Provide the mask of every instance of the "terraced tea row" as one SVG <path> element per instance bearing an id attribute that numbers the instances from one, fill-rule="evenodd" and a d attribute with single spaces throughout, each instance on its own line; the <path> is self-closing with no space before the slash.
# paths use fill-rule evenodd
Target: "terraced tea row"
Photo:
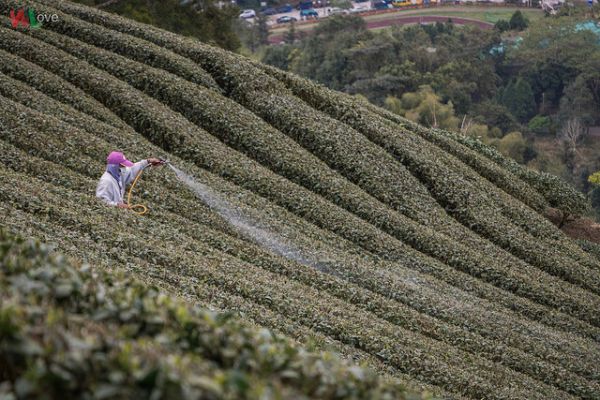
<path id="1" fill-rule="evenodd" d="M 195 304 L 239 312 L 245 318 L 317 349 L 333 349 L 368 364 L 388 379 L 399 378 L 418 390 L 427 390 L 452 398 L 600 398 L 600 262 L 591 248 L 571 241 L 541 215 L 549 205 L 570 212 L 582 209 L 580 198 L 555 178 L 528 171 L 481 144 L 441 130 L 429 130 L 353 98 L 227 52 L 179 36 L 72 3 L 46 0 L 27 4 L 38 11 L 56 13 L 60 20 L 39 30 L 0 28 L 0 205 L 4 225 L 10 231 L 56 243 L 64 252 L 108 270 L 124 268 L 147 285 L 156 285 Z M 215 193 L 242 221 L 246 220 L 295 249 L 299 256 L 291 258 L 228 223 L 222 212 L 205 204 L 168 170 L 146 173 L 136 191 L 152 209 L 145 217 L 104 206 L 91 196 L 106 154 L 117 147 L 133 159 L 156 155 L 167 158 Z M 283 397 L 299 397 L 316 389 L 283 384 Z M 26 3 L 0 0 L 2 12 Z"/>

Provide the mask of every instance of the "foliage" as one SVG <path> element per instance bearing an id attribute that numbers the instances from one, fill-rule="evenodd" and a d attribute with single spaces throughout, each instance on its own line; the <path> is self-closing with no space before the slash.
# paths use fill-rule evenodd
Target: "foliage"
<path id="1" fill-rule="evenodd" d="M 500 19 L 495 23 L 494 28 L 501 32 L 503 32 L 507 31 L 511 29 L 510 24 L 509 22 L 503 19 Z"/>
<path id="2" fill-rule="evenodd" d="M 551 119 L 547 116 L 539 115 L 535 115 L 528 123 L 528 129 L 533 133 L 539 135 L 548 135 L 552 133 L 553 125 Z"/>
<path id="3" fill-rule="evenodd" d="M 554 177 L 528 170 L 477 140 L 442 129 L 430 129 L 354 97 L 329 90 L 297 76 L 182 36 L 72 3 L 46 0 L 34 3 L 35 9 L 59 14 L 60 22 L 35 31 L 0 28 L 0 177 L 0 209 L 6 229 L 55 243 L 63 252 L 104 269 L 120 267 L 147 285 L 158 285 L 194 303 L 241 313 L 242 317 L 320 350 L 330 347 L 414 388 L 453 398 L 596 398 L 600 395 L 597 341 L 600 337 L 598 258 L 566 237 L 540 214 L 549 204 L 571 212 L 584 207 L 575 190 Z M 270 251 L 228 223 L 165 170 L 145 173 L 140 194 L 152 208 L 145 217 L 101 205 L 91 194 L 107 152 L 118 147 L 134 158 L 160 154 L 226 199 L 233 212 L 252 216 L 265 229 L 297 248 L 293 254 Z M 290 373 L 277 389 L 297 391 L 280 397 L 300 397 L 385 398 L 387 392 L 360 392 L 360 384 L 335 373 L 326 355 L 315 378 Z M 253 351 L 265 351 L 277 361 L 281 357 L 263 347 L 229 353 L 227 343 L 219 342 L 211 347 L 253 367 Z M 361 369 L 343 367 L 361 381 L 380 385 L 380 379 Z M 267 382 L 281 371 L 270 357 L 260 378 Z M 420 71 L 427 59 L 414 59 L 399 71 Z M 358 42 L 350 56 L 369 60 L 369 51 Z M 311 372 L 283 356 L 284 365 Z M 0 4 L 3 13 L 15 4 L 4 0 Z M 430 36 L 422 30 L 413 29 L 410 34 Z M 18 45 L 19 56 L 8 53 Z M 127 353 L 122 359 L 136 361 Z"/>
<path id="4" fill-rule="evenodd" d="M 458 119 L 454 115 L 453 103 L 443 104 L 429 86 L 422 86 L 417 93 L 406 93 L 402 95 L 401 100 L 394 97 L 388 97 L 385 102 L 386 108 L 413 121 L 429 127 L 456 130 L 458 127 Z"/>
<path id="5" fill-rule="evenodd" d="M 528 27 L 529 23 L 528 19 L 526 18 L 520 10 L 518 10 L 514 12 L 509 21 L 509 26 L 511 30 L 522 31 L 526 29 Z"/>
<path id="6" fill-rule="evenodd" d="M 525 159 L 525 152 L 527 149 L 527 144 L 523 136 L 520 132 L 511 132 L 500 139 L 493 145 L 503 154 L 511 158 L 520 163 L 524 163 Z"/>
<path id="7" fill-rule="evenodd" d="M 537 107 L 531 87 L 525 79 L 519 78 L 509 84 L 498 94 L 501 105 L 502 104 L 521 122 L 526 122 L 537 113 Z"/>
<path id="8" fill-rule="evenodd" d="M 599 186 L 600 186 L 600 171 L 592 174 L 588 177 L 588 181 L 593 184 Z"/>
<path id="9" fill-rule="evenodd" d="M 162 0 L 158 2 L 145 0 L 129 0 L 113 2 L 104 9 L 144 23 L 149 24 L 183 35 L 196 37 L 200 40 L 231 50 L 237 50 L 240 46 L 240 41 L 233 31 L 232 26 L 237 20 L 238 14 L 238 7 L 228 7 L 220 8 L 211 0 L 205 0 L 184 3 L 178 0 Z M 96 4 L 105 3 L 105 0 L 92 0 Z"/>
<path id="10" fill-rule="evenodd" d="M 4 396 L 33 397 L 46 396 L 87 397 L 218 398 L 262 398 L 266 396 L 337 398 L 396 398 L 404 396 L 400 388 L 381 383 L 372 372 L 344 364 L 337 356 L 328 353 L 316 354 L 308 353 L 282 337 L 241 322 L 230 314 L 216 313 L 192 307 L 152 287 L 128 277 L 121 271 L 109 271 L 87 265 L 78 265 L 51 251 L 49 247 L 34 242 L 15 239 L 0 231 L 0 358 L 3 362 L 0 371 L 4 384 L 0 390 Z"/>

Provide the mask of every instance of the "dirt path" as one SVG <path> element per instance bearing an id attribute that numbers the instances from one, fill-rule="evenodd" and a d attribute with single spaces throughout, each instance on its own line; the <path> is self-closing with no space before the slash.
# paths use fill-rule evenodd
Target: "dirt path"
<path id="1" fill-rule="evenodd" d="M 556 209 L 550 208 L 545 213 L 546 217 L 556 225 L 560 227 L 563 232 L 572 238 L 577 239 L 583 239 L 600 244 L 600 224 L 593 220 L 588 218 L 578 217 L 574 217 L 568 218 L 561 226 L 562 213 Z"/>

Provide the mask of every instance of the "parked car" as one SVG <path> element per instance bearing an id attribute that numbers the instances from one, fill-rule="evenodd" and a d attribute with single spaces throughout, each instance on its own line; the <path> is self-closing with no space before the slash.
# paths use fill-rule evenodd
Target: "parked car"
<path id="1" fill-rule="evenodd" d="M 351 9 L 350 8 L 350 13 L 354 13 L 352 14 L 366 12 L 371 10 L 370 6 L 366 5 L 359 5 L 361 6 L 357 6 Z"/>
<path id="2" fill-rule="evenodd" d="M 332 8 L 328 9 L 328 14 L 331 15 L 345 15 L 349 14 L 349 12 L 348 10 L 337 7 Z"/>
<path id="3" fill-rule="evenodd" d="M 286 5 L 278 7 L 277 9 L 277 13 L 288 13 L 293 11 L 293 7 L 290 4 L 286 4 Z"/>
<path id="4" fill-rule="evenodd" d="M 372 8 L 376 10 L 387 10 L 387 9 L 392 7 L 393 6 L 389 5 L 384 1 L 379 0 L 381 1 L 372 2 Z"/>
<path id="5" fill-rule="evenodd" d="M 262 14 L 270 16 L 270 15 L 274 15 L 278 12 L 273 8 L 266 8 L 262 10 L 261 11 Z"/>
<path id="6" fill-rule="evenodd" d="M 300 2 L 297 7 L 300 10 L 308 10 L 313 9 L 313 2 L 310 0 L 306 1 L 300 1 Z"/>
<path id="7" fill-rule="evenodd" d="M 245 19 L 254 18 L 256 17 L 256 13 L 254 10 L 250 9 L 245 9 L 247 10 L 243 10 L 241 14 L 240 13 L 239 18 Z"/>
<path id="8" fill-rule="evenodd" d="M 296 22 L 297 20 L 297 18 L 289 16 L 283 16 L 278 18 L 277 18 L 276 22 L 279 24 L 284 23 Z"/>
<path id="9" fill-rule="evenodd" d="M 308 9 L 306 10 L 301 10 L 300 15 L 301 18 L 309 19 L 314 18 L 318 18 L 318 13 L 313 9 Z"/>

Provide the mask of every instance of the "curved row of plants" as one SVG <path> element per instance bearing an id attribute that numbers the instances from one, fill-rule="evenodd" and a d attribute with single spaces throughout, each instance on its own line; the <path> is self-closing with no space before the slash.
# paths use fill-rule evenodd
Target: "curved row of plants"
<path id="1" fill-rule="evenodd" d="M 25 66 L 20 64 L 24 60 L 16 55 L 12 54 L 11 50 L 4 51 L 0 48 L 0 72 L 27 83 L 38 90 L 99 120 L 118 128 L 123 128 L 127 125 L 119 118 L 100 103 L 80 89 L 64 81 L 59 83 L 53 79 L 54 75 L 46 70 L 32 63 L 27 63 Z"/>
<path id="2" fill-rule="evenodd" d="M 333 355 L 325 353 L 308 353 L 285 339 L 241 322 L 229 314 L 220 314 L 194 308 L 118 272 L 77 265 L 54 253 L 46 246 L 12 237 L 0 231 L 0 314 L 7 329 L 0 339 L 0 351 L 4 360 L 10 362 L 11 369 L 3 371 L 2 377 L 13 384 L 2 388 L 0 392 L 7 395 L 11 392 L 19 396 L 69 396 L 152 397 L 188 399 L 201 397 L 208 399 L 231 398 L 262 398 L 266 393 L 283 397 L 306 398 L 416 398 L 414 394 L 406 394 L 400 386 L 383 383 L 371 372 L 346 364 Z"/>
<path id="3" fill-rule="evenodd" d="M 309 81 L 282 74 L 283 78 L 294 91 L 298 95 L 315 107 L 345 121 L 368 136 L 400 158 L 411 164 L 417 175 L 427 176 L 428 186 L 439 199 L 443 197 L 442 203 L 459 209 L 457 213 L 468 213 L 486 203 L 483 194 L 494 202 L 487 201 L 490 205 L 482 216 L 473 215 L 473 219 L 462 220 L 466 224 L 470 224 L 476 231 L 478 225 L 482 230 L 486 225 L 482 222 L 488 220 L 497 222 L 488 226 L 497 233 L 491 235 L 495 243 L 502 243 L 503 237 L 515 236 L 523 240 L 504 244 L 523 259 L 535 265 L 540 265 L 551 272 L 568 280 L 582 283 L 589 278 L 588 273 L 597 274 L 598 263 L 586 256 L 544 217 L 526 207 L 484 180 L 480 189 L 476 187 L 469 188 L 470 182 L 477 182 L 477 174 L 468 168 L 464 168 L 434 147 L 424 145 L 424 141 L 415 140 L 416 136 L 412 132 L 431 137 L 433 133 L 423 134 L 428 130 L 412 125 L 412 131 L 401 131 L 401 125 L 389 127 L 378 116 L 367 109 L 362 102 L 341 94 L 329 91 Z M 557 246 L 563 257 L 572 257 L 590 269 L 584 269 L 580 276 L 573 276 L 570 262 L 566 260 L 560 266 L 554 263 L 557 253 Z M 502 231 L 512 224 L 505 222 L 496 210 L 500 210 L 519 226 L 516 230 Z M 449 192 L 446 188 L 456 183 L 469 189 L 467 196 L 457 188 L 456 194 L 443 194 Z M 450 163 L 449 167 L 435 175 L 435 169 L 446 162 Z M 597 292 L 596 278 L 592 278 L 587 288 Z M 527 229 L 536 239 L 530 240 L 528 234 L 518 233 L 521 227 Z M 431 152 L 433 161 L 427 163 L 426 148 Z M 546 241 L 545 247 L 537 247 L 540 241 Z M 540 254 L 548 254 L 547 259 L 539 258 Z M 519 250 L 519 244 L 528 243 Z M 461 204 L 461 195 L 465 200 Z M 456 175 L 458 170 L 462 175 Z"/>
<path id="4" fill-rule="evenodd" d="M 405 235 L 409 238 L 413 238 L 418 236 L 413 234 L 412 235 L 412 231 L 411 234 Z M 47 37 L 51 37 L 49 32 L 44 32 L 44 36 Z M 161 92 L 163 93 L 168 89 L 166 88 L 160 88 L 162 89 Z M 147 73 L 144 73 L 143 76 L 147 76 Z M 146 80 L 146 85 L 150 84 L 147 81 Z M 447 251 L 445 256 L 448 257 L 448 254 Z M 156 81 L 156 79 L 152 79 L 152 81 Z M 197 113 L 193 113 L 191 114 L 197 115 Z M 190 92 L 188 91 L 185 92 L 187 94 Z M 193 99 L 196 96 L 192 96 Z M 588 315 L 587 311 L 585 314 Z M 179 92 L 182 93 L 184 93 L 183 92 Z M 434 242 L 438 243 L 435 241 L 434 241 Z M 113 64 L 112 62 L 111 65 Z"/>
<path id="5" fill-rule="evenodd" d="M 176 230 L 163 225 L 161 230 L 151 229 L 146 219 L 131 222 L 131 218 L 117 220 L 109 227 L 101 220 L 117 210 L 104 211 L 95 210 L 92 220 L 94 235 L 107 245 L 119 246 L 117 240 L 125 241 L 128 253 L 151 260 L 182 275 L 193 276 L 229 292 L 233 292 L 260 304 L 266 305 L 291 319 L 378 356 L 403 371 L 444 387 L 450 391 L 458 390 L 475 397 L 503 398 L 508 397 L 538 398 L 571 398 L 564 393 L 476 356 L 466 354 L 458 350 L 383 321 L 312 288 L 299 284 L 240 261 L 188 239 Z M 46 194 L 43 201 L 32 198 L 36 189 L 26 184 L 23 176 L 3 171 L 2 201 L 17 208 L 34 211 L 41 219 L 47 213 L 69 228 L 86 227 L 81 220 L 89 219 L 72 210 L 77 203 L 93 210 L 96 201 L 65 190 L 45 185 L 40 181 L 35 182 L 38 188 L 43 188 Z M 124 234 L 116 239 L 114 234 L 115 230 L 124 230 Z M 510 387 L 502 386 L 507 381 L 520 383 Z M 13 188 L 13 192 L 7 191 L 8 185 Z M 252 282 L 247 279 L 247 275 L 252 275 Z M 140 234 L 145 228 L 150 232 Z"/>
<path id="6" fill-rule="evenodd" d="M 456 277 L 458 278 L 453 280 L 456 282 L 462 282 L 463 278 L 462 278 L 458 276 Z M 425 270 L 427 270 L 431 268 L 431 266 L 427 265 L 424 266 Z M 499 298 L 503 298 L 503 296 L 501 295 L 497 297 Z M 489 293 L 488 296 L 487 294 L 488 298 L 489 298 Z M 438 266 L 437 266 L 438 268 L 440 267 Z M 469 286 L 471 286 L 470 284 Z"/>
<path id="7" fill-rule="evenodd" d="M 192 54 L 201 46 L 196 42 L 162 31 L 156 28 L 150 28 L 146 29 L 144 25 L 132 23 L 117 16 L 109 14 L 96 10 L 92 10 L 72 4 L 58 4 L 54 1 L 50 0 L 43 3 L 54 5 L 70 12 L 79 17 L 119 31 L 143 38 L 172 49 L 177 52 L 182 52 L 183 44 L 185 44 L 187 55 Z M 271 83 L 265 84 L 264 80 L 258 83 L 247 70 L 242 72 L 245 78 L 242 84 L 245 90 L 251 87 L 260 88 L 262 89 L 267 88 L 279 89 L 275 84 Z M 548 231 L 543 231 L 540 236 L 547 235 Z M 551 231 L 552 235 L 556 236 L 556 231 Z M 208 47 L 202 46 L 203 50 Z M 199 59 L 198 62 L 202 63 Z"/>
<path id="8" fill-rule="evenodd" d="M 82 144 L 87 142 L 86 152 L 95 151 L 92 138 L 80 137 L 82 135 L 78 135 L 78 141 Z M 430 302 L 435 298 L 436 294 L 445 290 L 435 289 L 432 293 L 428 300 L 426 297 L 421 307 L 425 308 L 428 304 L 431 306 Z M 196 233 L 197 240 L 201 240 L 206 237 L 206 232 L 201 231 Z M 422 288 L 421 290 L 415 292 L 407 293 L 407 298 L 411 299 L 411 296 L 419 296 L 419 291 L 422 292 Z M 217 241 L 217 239 L 212 243 L 226 243 L 226 241 L 222 236 Z M 97 155 L 99 159 L 103 153 L 104 154 L 105 150 L 104 148 L 100 148 Z M 246 259 L 250 260 L 254 259 L 257 255 L 253 253 Z M 226 248 L 235 248 L 236 246 L 228 244 L 222 245 Z M 365 299 L 360 299 L 359 304 L 366 302 L 368 297 L 363 298 Z M 519 342 L 523 340 L 523 338 L 519 339 L 520 338 L 515 338 L 514 342 Z M 14 135 L 18 141 L 19 135 L 18 130 Z M 510 320 L 505 322 L 500 322 L 500 326 L 506 323 L 510 324 Z M 552 342 L 556 342 L 557 338 L 553 338 L 548 341 Z M 406 288 L 397 290 L 401 292 L 405 291 L 410 287 Z M 376 287 L 381 286 L 381 282 L 379 282 L 374 285 Z M 367 275 L 369 271 L 363 271 L 362 274 Z M 77 148 L 79 146 L 77 144 L 73 143 L 74 148 Z M 67 148 L 65 151 L 73 151 L 74 149 Z M 391 312 L 389 310 L 390 306 L 388 306 L 388 311 L 385 311 L 386 314 Z M 468 310 L 467 313 L 471 313 L 475 310 Z M 185 226 L 185 224 L 182 220 L 181 226 Z M 325 286 L 329 286 L 333 287 L 335 286 L 329 284 Z M 36 140 L 40 143 L 44 140 Z M 47 156 L 53 154 L 51 153 L 47 153 Z M 561 358 L 559 354 L 556 358 Z M 28 120 L 32 119 L 34 118 L 29 117 Z M 60 161 L 60 158 L 56 160 L 56 161 Z M 312 282 L 313 286 L 316 282 Z M 424 296 L 421 292 L 420 296 Z M 486 324 L 485 320 L 482 324 Z M 424 331 L 431 330 L 429 328 Z M 50 144 L 52 141 L 49 143 L 46 141 L 47 144 Z M 64 174 L 59 174 L 59 176 L 64 175 Z M 442 308 L 445 305 L 441 304 Z M 508 354 L 512 353 L 509 350 Z M 495 357 L 499 356 L 497 353 Z M 460 318 L 456 321 L 459 322 Z M 27 145 L 24 142 L 23 145 Z M 172 216 L 168 217 L 172 219 Z M 266 265 L 270 265 L 268 262 Z M 360 277 L 360 273 L 358 276 Z M 338 281 L 338 285 L 340 284 Z M 453 295 L 456 296 L 456 294 Z M 445 306 L 448 307 L 448 305 Z"/>

